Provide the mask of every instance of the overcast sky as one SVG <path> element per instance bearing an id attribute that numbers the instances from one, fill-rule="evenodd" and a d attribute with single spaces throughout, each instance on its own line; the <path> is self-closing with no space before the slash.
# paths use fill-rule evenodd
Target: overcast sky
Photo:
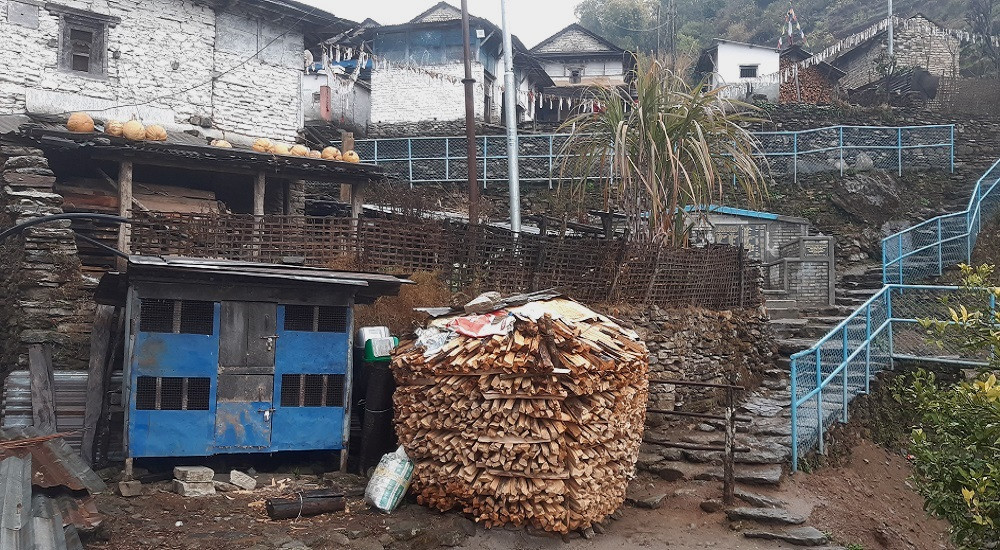
<path id="1" fill-rule="evenodd" d="M 530 47 L 576 20 L 573 10 L 579 0 L 508 0 L 511 31 Z M 330 12 L 337 16 L 357 21 L 370 17 L 382 24 L 394 24 L 406 22 L 437 3 L 437 0 L 362 0 L 354 2 L 326 0 L 302 0 L 306 3 L 317 6 Z M 488 19 L 501 26 L 501 0 L 469 0 L 470 14 Z M 452 5 L 459 6 L 461 0 L 451 0 Z"/>

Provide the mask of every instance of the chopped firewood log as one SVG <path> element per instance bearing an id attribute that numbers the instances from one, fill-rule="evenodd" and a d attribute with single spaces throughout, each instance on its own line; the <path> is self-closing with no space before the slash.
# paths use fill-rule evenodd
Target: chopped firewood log
<path id="1" fill-rule="evenodd" d="M 402 343 L 393 354 L 392 368 L 398 387 L 394 398 L 397 435 L 415 465 L 412 487 L 420 503 L 443 511 L 457 508 L 489 527 L 504 525 L 528 526 L 559 533 L 586 528 L 603 520 L 624 503 L 626 485 L 633 473 L 643 432 L 648 391 L 648 351 L 636 334 L 576 303 L 561 298 L 510 309 L 516 320 L 509 335 L 478 338 L 458 334 L 432 354 L 413 341 Z M 436 327 L 446 326 L 447 319 L 433 321 Z"/>

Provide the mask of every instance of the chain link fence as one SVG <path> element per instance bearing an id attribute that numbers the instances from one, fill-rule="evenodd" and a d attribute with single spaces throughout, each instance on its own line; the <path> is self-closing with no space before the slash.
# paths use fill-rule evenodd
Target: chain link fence
<path id="1" fill-rule="evenodd" d="M 930 336 L 919 321 L 930 320 L 951 323 L 950 309 L 963 305 L 971 311 L 996 311 L 995 297 L 986 289 L 969 289 L 949 286 L 888 285 L 812 347 L 791 357 L 791 437 L 793 452 L 793 471 L 798 469 L 798 460 L 813 450 L 824 453 L 824 432 L 835 422 L 846 422 L 848 418 L 848 405 L 857 395 L 869 392 L 871 378 L 890 366 L 894 360 L 914 360 L 970 366 L 983 365 L 989 358 L 987 353 L 971 350 L 960 335 L 946 333 L 941 336 Z"/>
<path id="2" fill-rule="evenodd" d="M 984 221 L 989 222 L 1000 213 L 1000 159 L 977 181 L 967 209 L 961 212 L 936 217 L 902 231 L 883 240 L 883 279 L 885 284 L 910 284 L 923 281 L 930 277 L 942 275 L 945 268 L 964 262 L 969 262 Z"/>
<path id="3" fill-rule="evenodd" d="M 954 125 L 902 127 L 836 126 L 796 132 L 755 132 L 761 146 L 759 155 L 764 170 L 775 176 L 790 176 L 797 180 L 799 174 L 860 171 L 876 169 L 896 171 L 901 175 L 904 170 L 954 168 Z M 411 137 L 356 140 L 355 149 L 363 160 L 383 167 L 394 176 L 414 184 L 456 182 L 467 181 L 469 167 L 466 155 L 466 137 Z M 562 149 L 570 138 L 570 134 L 519 135 L 519 177 L 522 182 L 546 183 L 551 187 L 563 180 L 571 179 L 569 174 L 564 174 Z M 509 180 L 505 136 L 479 136 L 476 140 L 477 155 L 476 170 L 478 179 L 484 186 Z"/>

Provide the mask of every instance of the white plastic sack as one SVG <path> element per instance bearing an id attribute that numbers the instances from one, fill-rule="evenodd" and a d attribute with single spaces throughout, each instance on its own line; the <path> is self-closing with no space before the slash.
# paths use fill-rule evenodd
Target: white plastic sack
<path id="1" fill-rule="evenodd" d="M 373 474 L 367 486 L 365 493 L 365 501 L 383 512 L 390 513 L 396 509 L 401 502 L 407 491 L 411 482 L 414 468 L 413 462 L 407 457 L 404 449 L 401 445 L 395 452 L 386 454 L 382 457 Z"/>

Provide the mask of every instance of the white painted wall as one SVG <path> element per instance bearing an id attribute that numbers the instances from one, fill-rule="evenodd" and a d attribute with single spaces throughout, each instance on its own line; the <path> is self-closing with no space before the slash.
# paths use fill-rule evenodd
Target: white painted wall
<path id="1" fill-rule="evenodd" d="M 542 63 L 543 68 L 557 86 L 563 86 L 574 85 L 571 81 L 572 70 L 583 67 L 582 83 L 598 81 L 605 81 L 612 85 L 619 85 L 624 84 L 624 63 L 620 60 L 616 61 L 592 60 L 549 60 Z"/>
<path id="2" fill-rule="evenodd" d="M 367 133 L 371 112 L 371 92 L 365 87 L 356 83 L 345 77 L 334 75 L 329 80 L 331 93 L 330 104 L 332 118 L 331 122 L 344 129 L 363 134 Z M 326 74 L 305 74 L 303 80 L 302 102 L 305 120 L 322 120 L 320 97 L 320 87 L 327 85 L 328 80 Z"/>
<path id="3" fill-rule="evenodd" d="M 748 79 L 740 78 L 740 65 L 758 65 L 758 76 L 770 75 L 779 71 L 779 52 L 772 47 L 764 46 L 755 46 L 718 42 L 717 47 L 717 55 L 716 68 L 713 80 L 714 87 L 737 83 Z"/>
<path id="4" fill-rule="evenodd" d="M 76 110 L 90 110 L 98 119 L 141 117 L 178 128 L 189 128 L 191 116 L 212 118 L 216 128 L 229 134 L 294 140 L 302 119 L 301 82 L 302 34 L 289 32 L 250 62 L 242 63 L 261 44 L 287 31 L 267 21 L 259 21 L 236 15 L 218 16 L 209 6 L 189 0 L 98 1 L 62 0 L 61 5 L 118 17 L 122 22 L 108 31 L 107 75 L 99 77 L 67 72 L 58 68 L 59 17 L 44 8 L 44 2 L 23 0 L 19 6 L 33 5 L 38 11 L 37 25 L 18 25 L 8 21 L 9 0 L 0 1 L 0 114 L 32 112 L 56 114 Z M 144 105 L 113 110 L 103 110 L 117 105 L 141 103 Z M 230 31 L 237 28 L 254 29 L 254 35 Z M 228 31 L 219 32 L 219 18 Z"/>

